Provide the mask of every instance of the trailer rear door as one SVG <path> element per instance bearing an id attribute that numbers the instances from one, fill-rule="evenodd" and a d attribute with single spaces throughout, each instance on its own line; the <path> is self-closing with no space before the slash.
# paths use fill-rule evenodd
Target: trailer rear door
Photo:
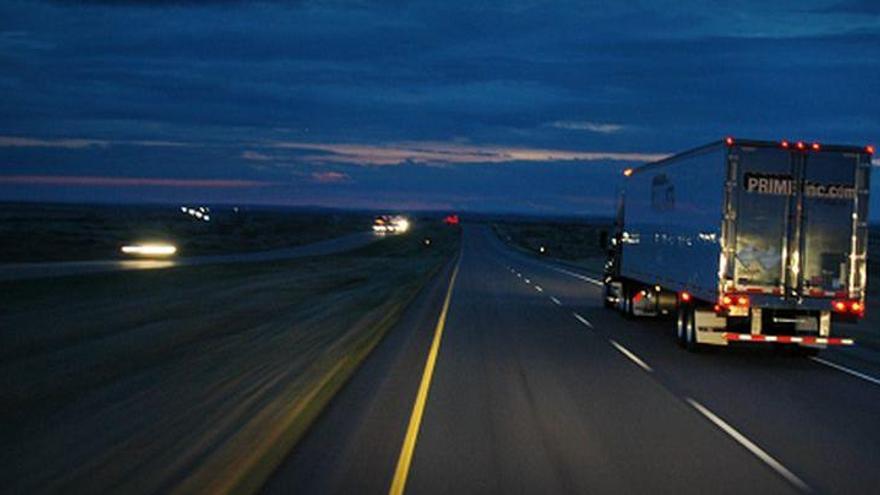
<path id="1" fill-rule="evenodd" d="M 802 274 L 798 293 L 805 296 L 848 297 L 853 284 L 858 285 L 853 272 L 858 266 L 851 262 L 857 237 L 866 237 L 865 227 L 859 227 L 857 210 L 857 171 L 859 167 L 860 154 L 849 152 L 811 152 L 803 156 L 803 189 L 802 193 L 803 213 L 800 249 Z"/>
<path id="2" fill-rule="evenodd" d="M 734 277 L 736 290 L 783 294 L 789 297 L 858 297 L 863 284 L 864 250 L 866 231 L 867 198 L 858 191 L 867 192 L 867 171 L 861 173 L 859 153 L 828 151 L 791 151 L 781 148 L 762 146 L 741 146 L 732 151 L 738 186 L 735 201 L 736 219 Z M 864 205 L 860 207 L 859 200 L 862 196 Z"/>
<path id="3" fill-rule="evenodd" d="M 735 212 L 734 281 L 737 290 L 755 289 L 770 292 L 783 289 L 786 281 L 786 266 L 790 249 L 788 242 L 790 217 L 792 212 L 791 179 L 795 165 L 792 161 L 792 155 L 787 150 L 765 147 L 739 146 L 731 151 L 731 166 L 736 168 L 734 175 L 739 186 L 733 198 Z"/>

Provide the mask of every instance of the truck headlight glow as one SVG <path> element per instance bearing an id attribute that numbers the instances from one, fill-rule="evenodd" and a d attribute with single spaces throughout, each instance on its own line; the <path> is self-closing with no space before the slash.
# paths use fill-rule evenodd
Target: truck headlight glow
<path id="1" fill-rule="evenodd" d="M 176 246 L 168 244 L 137 244 L 135 245 L 126 245 L 121 248 L 121 252 L 125 254 L 147 256 L 169 256 L 174 255 L 177 251 Z"/>

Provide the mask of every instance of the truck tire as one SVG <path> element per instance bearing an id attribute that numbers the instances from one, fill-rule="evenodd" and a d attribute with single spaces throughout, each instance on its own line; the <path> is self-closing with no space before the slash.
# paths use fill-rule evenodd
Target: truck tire
<path id="1" fill-rule="evenodd" d="M 685 348 L 691 352 L 698 352 L 702 349 L 702 345 L 697 342 L 697 333 L 695 321 L 695 312 L 693 307 L 687 307 L 686 309 L 687 323 L 685 327 Z"/>
<path id="2" fill-rule="evenodd" d="M 624 317 L 627 313 L 628 288 L 625 284 L 621 284 L 620 292 L 618 299 L 616 303 L 616 308 Z"/>
<path id="3" fill-rule="evenodd" d="M 679 346 L 684 348 L 686 345 L 686 328 L 688 324 L 688 308 L 684 305 L 679 305 L 677 312 L 677 316 L 675 325 L 676 335 L 676 341 Z"/>
<path id="4" fill-rule="evenodd" d="M 634 317 L 633 304 L 632 295 L 628 293 L 624 297 L 624 317 L 627 319 L 633 319 Z"/>
<path id="5" fill-rule="evenodd" d="M 615 307 L 614 303 L 609 301 L 610 293 L 610 288 L 608 283 L 603 284 L 603 306 L 610 309 Z"/>

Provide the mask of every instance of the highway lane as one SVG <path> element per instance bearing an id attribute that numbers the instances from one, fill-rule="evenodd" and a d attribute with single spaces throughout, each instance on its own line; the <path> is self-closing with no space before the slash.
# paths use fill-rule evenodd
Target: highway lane
<path id="1" fill-rule="evenodd" d="M 390 331 L 344 388 L 340 391 L 320 418 L 264 487 L 264 492 L 272 494 L 305 493 L 385 493 L 390 485 L 414 399 L 419 385 L 420 372 L 431 344 L 432 336 L 452 271 L 452 263 L 429 284 L 409 307 L 397 325 Z"/>
<path id="2" fill-rule="evenodd" d="M 359 248 L 379 238 L 373 232 L 360 232 L 300 246 L 263 251 L 172 258 L 168 259 L 126 259 L 54 262 L 16 263 L 0 264 L 0 281 L 54 277 L 118 271 L 163 269 L 182 266 L 234 263 L 249 263 L 291 259 L 301 257 L 332 254 Z"/>
<path id="3" fill-rule="evenodd" d="M 880 409 L 880 386 L 807 359 L 729 350 L 692 355 L 675 346 L 668 322 L 628 321 L 602 307 L 597 285 L 566 267 L 554 267 L 507 248 L 484 226 L 465 226 L 461 264 L 405 487 L 407 493 L 558 492 L 694 492 L 733 493 L 745 490 L 774 493 L 808 492 L 867 493 L 880 486 L 878 435 L 875 425 Z M 366 494 L 387 491 L 398 459 L 389 460 L 389 451 L 400 451 L 431 337 L 426 315 L 437 319 L 440 296 L 435 289 L 433 309 L 396 328 L 368 362 L 352 383 L 361 383 L 360 399 L 348 386 L 274 478 L 269 491 L 344 492 L 359 486 Z M 387 374 L 409 377 L 406 386 L 389 386 Z M 344 431 L 371 431 L 354 444 Z M 402 336 L 418 345 L 392 347 Z M 383 397 L 381 407 L 368 398 Z M 400 358 L 417 352 L 420 359 Z"/>
<path id="4" fill-rule="evenodd" d="M 880 376 L 876 352 L 866 349 L 828 349 L 821 354 L 822 361 L 844 364 L 848 370 L 860 371 L 866 378 L 859 378 L 805 358 L 775 353 L 769 348 L 714 349 L 701 355 L 688 353 L 675 346 L 671 321 L 646 319 L 627 320 L 601 306 L 600 286 L 559 270 L 572 271 L 567 267 L 558 267 L 515 252 L 512 264 L 518 264 L 523 274 L 546 286 L 545 290 L 590 320 L 605 337 L 620 343 L 651 367 L 654 378 L 665 388 L 680 397 L 693 398 L 772 455 L 800 477 L 812 490 L 823 493 L 873 493 L 880 487 L 880 453 L 876 448 L 880 435 L 875 427 L 880 408 L 880 384 L 870 380 Z M 592 274 L 580 273 L 581 277 L 594 278 Z"/>

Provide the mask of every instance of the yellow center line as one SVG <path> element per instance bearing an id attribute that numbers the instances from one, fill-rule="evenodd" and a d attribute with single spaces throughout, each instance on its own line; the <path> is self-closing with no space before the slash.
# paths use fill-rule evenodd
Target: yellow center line
<path id="1" fill-rule="evenodd" d="M 461 260 L 461 253 L 454 269 L 436 327 L 434 336 L 414 405 L 392 482 L 389 492 L 390 495 L 403 495 L 421 422 L 427 400 L 430 385 L 438 354 L 447 314 L 451 299 Z"/>

